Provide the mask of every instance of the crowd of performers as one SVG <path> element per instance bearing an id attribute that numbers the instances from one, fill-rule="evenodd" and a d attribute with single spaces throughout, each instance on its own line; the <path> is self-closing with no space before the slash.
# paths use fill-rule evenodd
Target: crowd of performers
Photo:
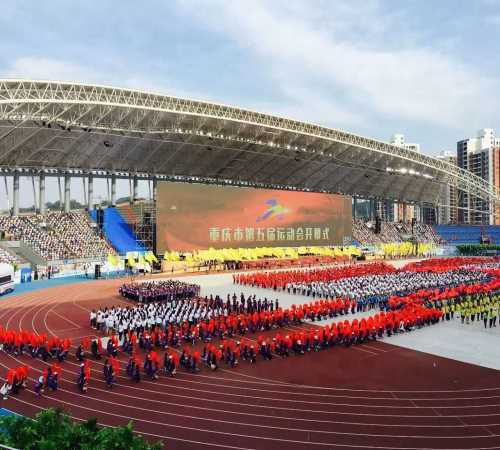
<path id="1" fill-rule="evenodd" d="M 424 288 L 450 286 L 488 280 L 489 276 L 480 270 L 457 269 L 452 271 L 436 273 L 432 272 L 400 272 L 381 275 L 368 275 L 349 278 L 328 283 L 318 282 L 307 284 L 287 284 L 287 291 L 308 296 L 326 298 L 335 298 L 341 296 L 349 296 L 353 298 L 367 298 L 380 297 L 392 294 L 411 292 Z"/>
<path id="2" fill-rule="evenodd" d="M 273 286 L 275 290 L 282 289 L 294 294 L 316 298 L 323 298 L 332 299 L 345 296 L 373 305 L 382 301 L 389 295 L 396 294 L 402 294 L 432 287 L 445 287 L 476 282 L 484 282 L 491 279 L 490 275 L 479 269 L 473 269 L 457 268 L 453 270 L 445 271 L 387 271 L 384 263 L 377 263 L 311 271 L 312 273 L 297 271 L 246 274 L 233 276 L 235 283 L 261 287 Z M 350 276 L 338 279 L 338 272 L 345 273 L 347 270 Z"/>
<path id="3" fill-rule="evenodd" d="M 427 259 L 406 264 L 402 269 L 403 271 L 425 272 L 425 271 L 442 272 L 462 268 L 479 268 L 484 269 L 490 266 L 497 267 L 499 259 L 498 257 L 448 257 L 444 258 L 439 258 Z"/>
<path id="4" fill-rule="evenodd" d="M 500 277 L 498 276 L 485 284 L 461 285 L 455 287 L 440 289 L 421 290 L 404 297 L 393 296 L 388 299 L 387 306 L 391 309 L 401 308 L 406 301 L 419 301 L 428 307 L 438 309 L 441 313 L 442 321 L 449 321 L 459 318 L 462 324 L 470 324 L 475 322 L 479 324 L 483 322 L 485 328 L 489 328 L 496 327 L 497 319 L 500 314 Z"/>
<path id="5" fill-rule="evenodd" d="M 119 289 L 120 295 L 126 298 L 140 302 L 167 301 L 179 300 L 192 298 L 199 295 L 200 291 L 200 286 L 195 284 L 190 284 L 175 280 L 166 280 L 162 281 L 136 282 L 123 284 Z"/>
<path id="6" fill-rule="evenodd" d="M 121 335 L 131 330 L 150 328 L 156 325 L 165 329 L 170 324 L 179 326 L 184 323 L 195 324 L 205 321 L 209 321 L 209 326 L 211 320 L 220 317 L 226 318 L 232 314 L 260 314 L 264 312 L 273 313 L 280 310 L 277 298 L 274 302 L 266 298 L 257 300 L 255 295 L 247 298 L 242 294 L 239 299 L 235 294 L 231 299 L 229 294 L 225 302 L 218 296 L 213 296 L 202 298 L 198 297 L 190 300 L 176 300 L 168 303 L 162 302 L 156 302 L 145 304 L 138 304 L 133 307 L 115 307 L 92 310 L 90 314 L 90 323 L 93 328 L 104 331 L 113 330 Z"/>
<path id="7" fill-rule="evenodd" d="M 446 290 L 436 295 L 432 302 L 434 306 L 442 311 L 443 320 L 452 320 L 459 317 L 462 324 L 484 323 L 484 328 L 492 328 L 496 327 L 498 317 L 500 314 L 500 293 L 488 294 L 488 291 L 493 292 L 492 285 L 496 288 L 500 289 L 500 284 L 497 280 L 493 280 L 485 287 L 476 289 L 472 287 L 466 288 L 462 288 L 462 290 L 452 289 Z"/>
<path id="8" fill-rule="evenodd" d="M 2 386 L 0 389 L 0 394 L 3 398 L 3 400 L 7 400 L 10 394 L 16 394 L 27 386 L 27 379 L 29 370 L 28 366 L 23 365 L 16 368 L 8 369 L 4 384 Z"/>
<path id="9" fill-rule="evenodd" d="M 35 358 L 39 358 L 46 362 L 48 360 L 56 360 L 63 363 L 68 354 L 72 343 L 70 338 L 61 339 L 54 337 L 48 338 L 46 334 L 38 335 L 34 333 L 23 330 L 18 331 L 12 330 L 5 330 L 0 325 L 0 349 L 16 357 L 24 354 L 28 354 Z"/>
<path id="10" fill-rule="evenodd" d="M 330 282 L 351 277 L 367 275 L 377 275 L 395 272 L 396 268 L 384 262 L 375 262 L 371 263 L 356 264 L 314 269 L 297 269 L 284 271 L 262 272 L 234 274 L 233 279 L 234 283 L 256 287 L 278 290 L 285 290 L 288 284 L 295 283 Z"/>
<path id="11" fill-rule="evenodd" d="M 189 347 L 184 348 L 181 355 L 181 367 L 183 357 L 187 363 L 184 367 L 191 371 L 198 371 L 198 360 L 212 370 L 216 370 L 223 363 L 230 367 L 238 365 L 240 360 L 256 363 L 257 359 L 272 360 L 274 356 L 288 357 L 293 354 L 302 355 L 308 352 L 314 352 L 341 345 L 348 347 L 354 345 L 376 340 L 394 334 L 437 323 L 442 314 L 439 310 L 415 304 L 406 306 L 400 311 L 379 312 L 367 318 L 339 321 L 328 325 L 298 330 L 287 329 L 286 332 L 278 332 L 272 337 L 266 338 L 262 335 L 258 335 L 257 339 L 248 339 L 243 336 L 237 338 L 240 340 L 223 338 L 218 346 L 208 343 L 204 343 L 201 355 L 196 351 L 192 356 Z"/>
<path id="12" fill-rule="evenodd" d="M 495 327 L 498 315 L 500 294 L 500 268 L 494 267 L 487 271 L 488 278 L 476 283 L 457 267 L 450 271 L 411 272 L 415 274 L 448 275 L 440 279 L 446 285 L 438 288 L 430 284 L 422 286 L 418 284 L 410 294 L 386 296 L 379 304 L 379 311 L 367 317 L 348 319 L 352 314 L 367 309 L 367 304 L 347 296 L 330 299 L 317 299 L 308 303 L 282 308 L 278 301 L 257 300 L 255 296 L 228 296 L 225 301 L 219 297 L 180 299 L 164 302 L 139 303 L 133 306 L 105 308 L 90 314 L 91 325 L 108 334 L 94 339 L 84 338 L 76 347 L 74 355 L 80 364 L 76 385 L 81 392 L 86 392 L 91 377 L 90 360 L 101 360 L 102 377 L 109 388 L 113 388 L 120 373 L 120 365 L 125 363 L 125 375 L 136 384 L 142 379 L 157 380 L 161 375 L 172 377 L 180 370 L 196 373 L 203 369 L 216 370 L 223 364 L 230 368 L 246 362 L 252 364 L 257 361 L 321 351 L 340 345 L 347 347 L 424 327 L 459 316 L 465 324 L 483 319 L 485 326 Z M 20 330 L 5 330 L 0 327 L 0 349 L 17 358 L 26 355 L 43 360 L 48 366 L 35 381 L 34 390 L 40 396 L 46 389 L 57 390 L 61 377 L 61 364 L 67 359 L 72 346 L 71 339 L 51 337 Z M 9 369 L 0 393 L 5 397 L 18 392 L 26 386 L 29 366 L 21 366 L 16 369 Z M 340 319 L 321 327 L 322 320 L 336 317 Z M 317 326 L 304 327 L 304 321 L 316 322 Z"/>
<path id="13" fill-rule="evenodd" d="M 258 359 L 269 360 L 276 356 L 285 357 L 319 351 L 340 345 L 347 346 L 358 344 L 437 323 L 441 318 L 450 320 L 446 307 L 451 301 L 458 306 L 479 303 L 495 305 L 498 310 L 498 296 L 497 291 L 500 287 L 497 281 L 494 292 L 487 292 L 483 286 L 461 286 L 453 289 L 420 291 L 411 296 L 390 298 L 388 311 L 380 311 L 368 317 L 341 320 L 328 325 L 300 329 L 287 327 L 302 324 L 305 318 L 321 320 L 329 317 L 328 301 L 320 301 L 292 308 L 286 314 L 279 308 L 272 313 L 268 310 L 263 316 L 259 315 L 255 328 L 235 328 L 231 326 L 232 318 L 241 319 L 236 315 L 214 319 L 214 329 L 208 334 L 203 333 L 205 322 L 191 325 L 186 323 L 179 328 L 172 324 L 165 329 L 156 325 L 122 333 L 121 338 L 114 334 L 106 338 L 85 339 L 76 347 L 75 357 L 81 364 L 76 384 L 81 392 L 86 392 L 90 377 L 89 359 L 103 360 L 103 378 L 109 388 L 114 386 L 120 371 L 120 354 L 127 355 L 126 374 L 135 384 L 144 378 L 154 380 L 161 375 L 174 376 L 180 368 L 193 373 L 199 372 L 204 367 L 214 371 L 224 363 L 228 368 L 238 366 L 242 360 L 255 364 Z M 46 387 L 53 391 L 57 390 L 61 373 L 60 362 L 67 358 L 59 358 L 62 349 L 70 343 L 69 339 L 47 338 L 20 331 L 1 331 L 0 338 L 3 344 L 3 350 L 18 356 L 26 354 L 38 359 L 47 354 L 54 361 L 35 382 L 34 390 L 40 396 Z M 4 397 L 16 393 L 26 385 L 27 368 L 10 369 L 1 392 Z M 260 330 L 275 330 L 273 337 L 260 334 Z M 349 311 L 344 307 L 340 314 L 344 315 Z M 102 339 L 108 340 L 103 348 Z M 39 352 L 40 347 L 46 350 Z"/>
<path id="14" fill-rule="evenodd" d="M 126 374 L 132 382 L 138 383 L 144 378 L 155 381 L 162 374 L 172 377 L 181 369 L 194 373 L 199 372 L 203 366 L 211 370 L 216 370 L 223 364 L 233 368 L 245 360 L 252 365 L 259 359 L 270 360 L 277 356 L 285 357 L 323 350 L 340 345 L 349 346 L 437 323 L 442 315 L 441 310 L 427 306 L 421 301 L 406 302 L 402 307 L 388 311 L 381 311 L 367 318 L 346 319 L 323 326 L 304 328 L 290 328 L 286 325 L 302 325 L 304 318 L 320 320 L 330 317 L 326 301 L 291 308 L 286 314 L 281 309 L 261 311 L 254 328 L 245 326 L 233 328 L 233 318 L 240 322 L 242 314 L 214 319 L 213 330 L 206 322 L 190 325 L 186 323 L 180 328 L 170 324 L 166 329 L 156 326 L 141 328 L 122 334 L 121 338 L 113 333 L 110 337 L 93 339 L 86 338 L 76 347 L 75 358 L 81 362 L 76 384 L 80 392 L 86 392 L 90 378 L 90 358 L 103 361 L 103 378 L 109 389 L 114 386 L 120 371 L 120 355 L 127 355 Z M 57 390 L 61 374 L 58 352 L 70 340 L 37 336 L 21 331 L 1 331 L 0 339 L 4 339 L 4 350 L 17 356 L 28 354 L 35 358 L 40 358 L 47 353 L 54 361 L 35 382 L 34 390 L 40 396 L 46 387 L 53 391 Z M 26 385 L 27 373 L 22 377 L 16 372 L 16 378 L 8 377 L 2 391 L 4 395 L 13 394 Z M 273 336 L 258 334 L 261 330 L 276 330 Z M 36 349 L 44 348 L 46 352 L 39 353 Z M 348 310 L 344 308 L 340 314 L 347 314 Z M 104 339 L 108 341 L 104 347 L 102 343 Z M 202 333 L 210 328 L 210 333 Z M 159 354 L 165 350 L 163 358 Z M 309 311 L 306 317 L 303 311 Z"/>
<path id="15" fill-rule="evenodd" d="M 5 401 L 9 396 L 18 394 L 20 390 L 26 388 L 28 378 L 29 366 L 25 365 L 21 365 L 14 369 L 8 369 L 6 378 L 4 383 L 0 389 L 0 393 Z M 56 391 L 58 388 L 61 375 L 61 368 L 59 362 L 54 362 L 51 366 L 46 368 L 42 373 L 35 381 L 33 388 L 34 391 L 37 396 L 41 396 L 45 392 L 45 388 L 51 391 Z"/>
<path id="16" fill-rule="evenodd" d="M 455 310 L 461 318 L 462 322 L 468 324 L 482 321 L 485 329 L 488 328 L 496 327 L 498 317 L 500 313 L 500 307 L 499 296 L 494 296 L 493 298 L 486 296 L 481 296 L 474 298 L 471 296 L 467 296 L 466 300 L 462 302 L 456 303 L 454 301 L 448 302 L 442 307 L 443 311 L 447 319 L 450 315 L 453 318 Z"/>
<path id="17" fill-rule="evenodd" d="M 22 330 L 17 331 L 13 330 L 5 330 L 0 325 L 0 351 L 4 351 L 9 354 L 17 358 L 24 355 L 29 355 L 33 358 L 38 358 L 46 362 L 50 361 L 52 363 L 37 380 L 34 386 L 34 390 L 37 395 L 41 395 L 44 391 L 45 387 L 53 391 L 57 390 L 59 381 L 61 374 L 61 368 L 60 364 L 68 357 L 72 342 L 69 338 L 60 339 L 55 337 L 48 338 L 46 334 L 40 335 Z M 24 365 L 14 369 L 9 369 L 5 382 L 1 389 L 1 393 L 6 399 L 10 393 L 17 394 L 21 388 L 26 387 L 26 383 L 28 371 L 28 366 Z"/>

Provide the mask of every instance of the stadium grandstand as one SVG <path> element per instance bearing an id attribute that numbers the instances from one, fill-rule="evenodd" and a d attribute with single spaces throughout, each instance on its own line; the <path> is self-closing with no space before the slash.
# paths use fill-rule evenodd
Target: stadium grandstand
<path id="1" fill-rule="evenodd" d="M 403 148 L 333 129 L 228 106 L 117 88 L 81 84 L 28 80 L 0 80 L 0 169 L 5 180 L 10 179 L 11 218 L 1 218 L 1 230 L 12 239 L 21 241 L 45 261 L 98 258 L 110 251 L 124 256 L 128 251 L 156 251 L 156 198 L 158 182 L 169 181 L 349 195 L 353 198 L 353 230 L 351 238 L 361 245 L 409 241 L 476 243 L 487 234 L 492 243 L 496 237 L 494 228 L 486 230 L 470 227 L 456 240 L 457 229 L 439 223 L 440 211 L 447 208 L 445 194 L 450 186 L 466 191 L 490 204 L 497 204 L 500 198 L 497 189 L 486 181 L 445 161 Z M 38 208 L 36 215 L 19 214 L 19 177 L 37 179 Z M 115 208 L 106 208 L 102 225 L 104 234 L 96 233 L 96 203 L 92 182 L 97 178 L 105 178 L 110 186 L 106 204 Z M 46 213 L 45 182 L 47 176 L 65 180 L 60 202 L 62 215 Z M 84 211 L 71 212 L 71 180 L 75 178 L 84 178 L 88 217 Z M 130 204 L 116 205 L 116 179 L 130 180 Z M 380 206 L 388 202 L 402 206 L 402 214 L 389 221 Z M 149 201 L 138 202 L 138 182 L 146 179 L 151 193 Z M 425 209 L 434 211 L 435 223 L 423 223 Z M 383 222 L 380 231 L 376 225 L 379 220 Z"/>
<path id="2" fill-rule="evenodd" d="M 76 422 L 95 417 L 99 426 L 114 427 L 133 422 L 135 431 L 149 441 L 163 440 L 166 448 L 253 449 L 492 449 L 500 445 L 498 330 L 500 278 L 500 227 L 445 224 L 451 187 L 480 199 L 488 215 L 500 206 L 500 193 L 495 185 L 451 163 L 405 148 L 335 129 L 235 107 L 127 89 L 78 83 L 0 78 L 0 170 L 9 206 L 0 217 L 0 309 L 0 414 L 33 416 L 52 407 L 63 407 Z M 28 448 L 11 429 L 12 422 L 0 420 L 0 444 Z M 21 208 L 21 178 L 31 180 L 34 208 Z M 59 200 L 50 203 L 46 180 L 59 181 Z M 83 183 L 83 205 L 71 197 L 74 179 Z M 117 182 L 128 182 L 130 195 L 117 199 Z M 147 186 L 147 198 L 139 196 L 139 186 Z M 92 421 L 81 428 L 96 430 Z"/>

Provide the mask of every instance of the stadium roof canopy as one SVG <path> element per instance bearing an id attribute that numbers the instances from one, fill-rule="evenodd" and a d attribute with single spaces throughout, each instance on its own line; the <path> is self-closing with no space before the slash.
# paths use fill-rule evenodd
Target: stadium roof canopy
<path id="1" fill-rule="evenodd" d="M 5 173 L 17 169 L 33 172 L 115 174 L 119 176 L 157 177 L 176 180 L 187 178 L 193 181 L 228 182 L 240 185 L 292 188 L 350 194 L 371 198 L 384 198 L 406 201 L 438 204 L 445 185 L 450 184 L 488 201 L 500 202 L 500 196 L 497 190 L 486 181 L 439 159 L 339 130 L 233 107 L 133 90 L 74 83 L 27 80 L 0 80 L 0 167 Z"/>

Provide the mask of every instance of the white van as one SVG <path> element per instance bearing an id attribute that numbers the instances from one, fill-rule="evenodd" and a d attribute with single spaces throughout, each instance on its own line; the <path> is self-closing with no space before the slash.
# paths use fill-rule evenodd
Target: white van
<path id="1" fill-rule="evenodd" d="M 0 295 L 14 290 L 14 269 L 12 265 L 5 263 L 0 263 Z"/>

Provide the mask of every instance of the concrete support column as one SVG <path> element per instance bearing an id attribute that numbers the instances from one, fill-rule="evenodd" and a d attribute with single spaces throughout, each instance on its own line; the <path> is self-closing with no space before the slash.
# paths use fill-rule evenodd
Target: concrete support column
<path id="1" fill-rule="evenodd" d="M 65 213 L 69 213 L 71 208 L 70 204 L 71 188 L 71 178 L 69 174 L 66 174 L 64 178 L 64 211 Z"/>
<path id="2" fill-rule="evenodd" d="M 355 197 L 353 197 L 352 210 L 352 218 L 355 219 L 356 219 L 356 214 L 357 198 Z"/>
<path id="3" fill-rule="evenodd" d="M 135 175 L 132 180 L 132 185 L 131 200 L 132 205 L 133 203 L 134 205 L 137 200 L 138 196 L 138 179 Z"/>
<path id="4" fill-rule="evenodd" d="M 45 186 L 45 173 L 41 172 L 39 176 L 39 210 L 41 215 L 44 215 L 46 212 L 46 207 Z"/>
<path id="5" fill-rule="evenodd" d="M 403 222 L 406 222 L 407 220 L 407 207 L 406 203 L 402 203 L 403 215 Z"/>
<path id="6" fill-rule="evenodd" d="M 111 206 L 115 207 L 116 205 L 116 175 L 114 174 L 112 174 L 111 179 Z"/>
<path id="7" fill-rule="evenodd" d="M 156 177 L 154 177 L 153 180 L 153 201 L 156 202 L 157 196 L 157 183 L 158 181 Z"/>
<path id="8" fill-rule="evenodd" d="M 13 216 L 18 216 L 19 214 L 19 192 L 20 186 L 19 173 L 16 171 L 13 176 Z"/>
<path id="9" fill-rule="evenodd" d="M 88 204 L 88 210 L 90 211 L 94 208 L 93 189 L 93 175 L 89 173 L 88 178 L 87 196 Z"/>

